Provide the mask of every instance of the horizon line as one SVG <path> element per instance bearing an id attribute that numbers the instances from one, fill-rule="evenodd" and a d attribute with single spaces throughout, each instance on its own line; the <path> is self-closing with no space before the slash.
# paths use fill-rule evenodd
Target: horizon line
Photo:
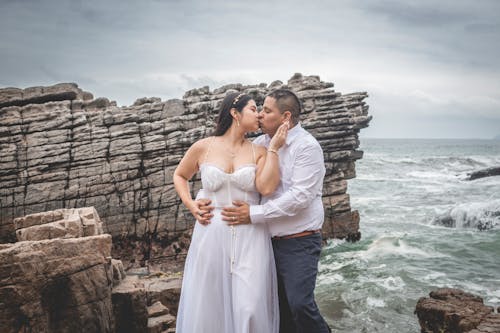
<path id="1" fill-rule="evenodd" d="M 396 140 L 477 140 L 496 141 L 500 141 L 500 138 L 492 137 L 494 138 L 489 138 L 467 137 L 438 137 L 440 138 L 432 137 L 363 137 L 359 136 L 359 140 L 365 139 L 369 139 Z"/>

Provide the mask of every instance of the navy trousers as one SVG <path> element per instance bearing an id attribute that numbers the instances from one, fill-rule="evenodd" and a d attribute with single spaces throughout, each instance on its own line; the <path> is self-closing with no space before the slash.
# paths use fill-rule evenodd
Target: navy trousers
<path id="1" fill-rule="evenodd" d="M 302 237 L 287 239 L 274 239 L 272 241 L 278 277 L 278 289 L 280 313 L 280 333 L 327 333 L 331 331 L 321 315 L 314 299 L 314 293 L 319 259 L 321 250 L 322 240 L 322 235 L 320 233 Z"/>

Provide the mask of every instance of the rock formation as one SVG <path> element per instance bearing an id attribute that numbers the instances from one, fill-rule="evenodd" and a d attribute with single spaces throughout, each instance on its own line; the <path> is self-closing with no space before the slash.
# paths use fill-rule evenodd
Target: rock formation
<path id="1" fill-rule="evenodd" d="M 467 174 L 467 180 L 473 180 L 487 177 L 496 176 L 500 176 L 500 166 L 498 167 L 492 167 L 475 171 L 471 172 Z"/>
<path id="2" fill-rule="evenodd" d="M 0 326 L 3 332 L 114 332 L 111 291 L 113 280 L 113 267 L 111 259 L 111 236 L 102 234 L 99 218 L 93 207 L 78 209 L 60 210 L 18 218 L 15 222 L 19 242 L 0 245 Z"/>
<path id="3" fill-rule="evenodd" d="M 136 264 L 182 257 L 188 246 L 193 219 L 177 197 L 173 187 L 172 174 L 182 155 L 193 142 L 211 134 L 220 103 L 228 91 L 240 91 L 251 94 L 260 105 L 268 92 L 279 87 L 288 87 L 297 93 L 303 104 L 302 125 L 318 139 L 323 148 L 327 171 L 323 191 L 325 210 L 324 236 L 355 240 L 360 238 L 358 212 L 351 210 L 346 180 L 355 177 L 355 161 L 363 156 L 359 150 L 358 132 L 371 121 L 365 101 L 366 93 L 341 94 L 333 90 L 333 84 L 321 81 L 319 77 L 296 74 L 285 84 L 278 81 L 269 84 L 250 85 L 230 84 L 211 91 L 206 87 L 188 91 L 182 99 L 163 101 L 157 98 L 140 98 L 132 106 L 120 107 L 105 98 L 94 99 L 91 93 L 83 91 L 74 84 L 60 84 L 49 87 L 35 87 L 22 90 L 15 88 L 0 89 L 0 242 L 14 241 L 15 237 L 13 220 L 20 216 L 59 209 L 94 206 L 104 221 L 102 229 L 113 236 L 114 253 L 123 258 L 137 258 Z M 195 178 L 192 187 L 194 194 L 200 186 L 199 178 Z M 56 232 L 58 225 L 53 225 L 50 232 Z M 82 232 L 75 224 L 75 232 Z"/>
<path id="4" fill-rule="evenodd" d="M 33 332 L 164 332 L 175 328 L 175 318 L 180 292 L 181 280 L 180 275 L 168 276 L 163 273 L 153 274 L 144 277 L 134 276 L 126 276 L 121 261 L 111 258 L 111 235 L 102 234 L 101 220 L 93 207 L 87 207 L 76 209 L 63 209 L 25 216 L 14 220 L 18 242 L 5 244 L 0 244 L 0 327 L 2 333 Z"/>
<path id="5" fill-rule="evenodd" d="M 420 298 L 416 306 L 415 312 L 418 317 L 422 333 L 500 333 L 500 313 L 494 313 L 494 308 L 483 304 L 483 300 L 479 297 L 462 291 L 457 289 L 442 288 L 430 293 L 430 297 L 426 297 Z"/>
<path id="6" fill-rule="evenodd" d="M 118 287 L 114 288 L 112 294 L 113 304 L 116 326 L 116 332 L 135 332 L 139 333 L 146 332 L 152 333 L 169 332 L 175 332 L 175 327 L 178 304 L 180 296 L 180 290 L 182 281 L 180 276 L 169 276 L 162 273 L 141 276 L 129 275 L 123 280 Z"/>

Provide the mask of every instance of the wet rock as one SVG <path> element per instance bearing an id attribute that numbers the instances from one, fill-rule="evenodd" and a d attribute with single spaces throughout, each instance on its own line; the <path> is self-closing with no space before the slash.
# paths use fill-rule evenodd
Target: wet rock
<path id="1" fill-rule="evenodd" d="M 416 306 L 415 312 L 418 317 L 422 332 L 443 333 L 461 333 L 500 332 L 500 314 L 494 312 L 492 307 L 484 305 L 482 298 L 458 289 L 442 288 L 430 293 L 430 297 L 426 297 L 420 298 Z"/>
<path id="2" fill-rule="evenodd" d="M 467 180 L 474 180 L 487 177 L 495 176 L 499 176 L 500 174 L 500 167 L 491 167 L 489 168 L 488 168 L 472 172 L 467 174 Z"/>

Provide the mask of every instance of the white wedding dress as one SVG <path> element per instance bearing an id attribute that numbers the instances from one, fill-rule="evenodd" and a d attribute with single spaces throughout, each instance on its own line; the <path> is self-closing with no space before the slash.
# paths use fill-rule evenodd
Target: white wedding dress
<path id="1" fill-rule="evenodd" d="M 243 200 L 250 204 L 259 204 L 259 195 L 255 187 L 256 164 L 242 165 L 232 173 L 227 173 L 215 165 L 206 162 L 200 165 L 202 188 L 197 198 L 210 198 L 214 207 L 214 215 L 209 225 L 195 224 L 191 242 L 186 260 L 177 320 L 176 333 L 274 333 L 279 331 L 279 314 L 275 266 L 270 235 L 266 224 L 229 226 L 221 218 L 221 207 L 232 206 L 232 200 Z"/>

